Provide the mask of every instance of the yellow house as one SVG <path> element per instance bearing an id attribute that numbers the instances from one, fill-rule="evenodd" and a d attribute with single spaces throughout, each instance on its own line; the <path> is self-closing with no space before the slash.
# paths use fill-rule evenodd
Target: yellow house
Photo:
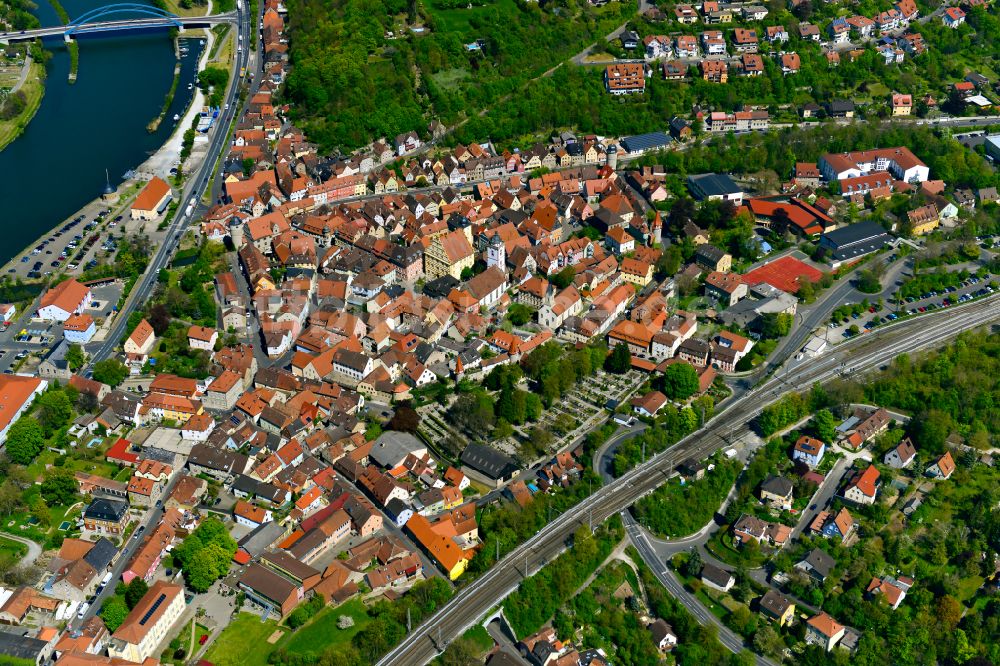
<path id="1" fill-rule="evenodd" d="M 183 424 L 191 417 L 204 412 L 202 404 L 198 401 L 182 396 L 155 392 L 147 395 L 142 401 L 139 412 L 143 422 L 168 420 Z"/>
<path id="2" fill-rule="evenodd" d="M 651 281 L 653 276 L 653 265 L 649 263 L 630 257 L 623 259 L 620 265 L 620 271 L 622 279 L 628 282 L 644 287 L 648 285 Z"/>
<path id="3" fill-rule="evenodd" d="M 775 590 L 771 589 L 760 599 L 759 604 L 760 610 L 763 615 L 769 619 L 777 622 L 778 626 L 782 627 L 790 625 L 794 616 L 795 608 L 795 604 Z"/>
<path id="4" fill-rule="evenodd" d="M 254 286 L 254 293 L 264 290 L 274 290 L 276 286 L 272 279 L 268 276 L 261 275 Z"/>
<path id="5" fill-rule="evenodd" d="M 124 352 L 128 355 L 148 355 L 152 348 L 155 342 L 155 335 L 152 327 L 144 317 L 129 336 L 124 345 Z"/>
<path id="6" fill-rule="evenodd" d="M 940 222 L 940 216 L 937 207 L 933 204 L 929 204 L 908 212 L 908 218 L 912 228 L 913 235 L 923 235 L 937 228 Z"/>
<path id="7" fill-rule="evenodd" d="M 913 104 L 912 99 L 912 95 L 894 93 L 891 99 L 893 116 L 911 116 Z"/>
<path id="8" fill-rule="evenodd" d="M 465 233 L 461 230 L 456 230 L 434 238 L 425 251 L 424 258 L 425 265 L 424 269 L 428 280 L 436 279 L 445 275 L 450 275 L 459 281 L 464 268 L 472 268 L 475 258 L 475 253 L 473 247 Z"/>
<path id="9" fill-rule="evenodd" d="M 439 534 L 434 531 L 426 517 L 415 513 L 408 521 L 405 526 L 417 543 L 437 564 L 443 571 L 447 573 L 450 580 L 456 580 L 465 572 L 472 554 L 464 550 L 451 538 Z"/>

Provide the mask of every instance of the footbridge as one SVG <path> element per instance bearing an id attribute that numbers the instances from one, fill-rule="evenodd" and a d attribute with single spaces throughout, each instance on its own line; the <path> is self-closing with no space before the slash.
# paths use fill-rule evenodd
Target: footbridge
<path id="1" fill-rule="evenodd" d="M 151 5 L 136 3 L 119 3 L 104 6 L 88 11 L 66 25 L 4 33 L 0 34 L 0 43 L 9 43 L 61 36 L 66 42 L 84 35 L 111 35 L 129 31 L 172 28 L 203 28 L 226 23 L 236 24 L 238 17 L 235 11 L 222 14 L 188 17 L 181 17 Z"/>

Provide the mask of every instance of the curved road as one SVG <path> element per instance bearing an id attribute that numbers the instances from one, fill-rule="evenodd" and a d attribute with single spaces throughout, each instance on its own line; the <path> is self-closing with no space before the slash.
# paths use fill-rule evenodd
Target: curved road
<path id="1" fill-rule="evenodd" d="M 830 354 L 795 368 L 780 378 L 772 378 L 746 394 L 730 401 L 727 409 L 714 417 L 705 427 L 610 484 L 606 485 L 554 520 L 475 581 L 471 581 L 446 604 L 378 662 L 385 666 L 425 664 L 443 649 L 448 641 L 461 634 L 514 589 L 523 578 L 565 550 L 578 526 L 598 523 L 619 512 L 653 490 L 673 472 L 675 466 L 688 457 L 701 459 L 730 444 L 723 437 L 729 433 L 744 430 L 763 408 L 791 390 L 801 390 L 843 374 L 854 374 L 880 366 L 898 355 L 941 344 L 942 340 L 1000 318 L 1000 294 L 985 299 L 936 311 L 932 314 L 904 321 L 844 343 Z"/>
<path id="2" fill-rule="evenodd" d="M 28 547 L 28 553 L 20 560 L 20 564 L 30 566 L 34 564 L 43 551 L 39 544 L 29 539 L 6 532 L 0 534 L 3 538 L 23 544 Z"/>

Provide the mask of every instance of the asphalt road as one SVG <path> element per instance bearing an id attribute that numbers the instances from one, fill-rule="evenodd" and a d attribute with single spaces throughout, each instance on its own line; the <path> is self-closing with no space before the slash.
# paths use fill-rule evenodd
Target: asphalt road
<path id="1" fill-rule="evenodd" d="M 662 585 L 690 611 L 701 625 L 711 624 L 716 627 L 719 641 L 735 654 L 748 647 L 742 638 L 722 623 L 720 619 L 708 610 L 696 597 L 686 590 L 675 574 L 666 567 L 650 543 L 644 531 L 634 520 L 628 511 L 621 511 L 620 514 L 625 525 L 627 535 L 644 560 L 651 568 Z M 774 661 L 760 655 L 755 655 L 756 663 L 761 666 L 778 666 Z"/>
<path id="2" fill-rule="evenodd" d="M 688 457 L 702 459 L 719 449 L 729 445 L 724 435 L 751 422 L 764 407 L 791 390 L 802 390 L 842 374 L 853 374 L 879 367 L 898 355 L 941 344 L 944 339 L 1000 318 L 1000 297 L 992 297 L 894 325 L 844 344 L 835 352 L 798 367 L 781 378 L 773 378 L 729 402 L 728 408 L 713 418 L 706 427 L 613 482 L 599 489 L 571 510 L 558 517 L 487 572 L 458 592 L 449 603 L 416 629 L 378 663 L 387 666 L 425 664 L 444 648 L 438 637 L 445 643 L 462 633 L 515 588 L 521 580 L 554 558 L 566 548 L 579 525 L 594 525 L 621 511 L 655 488 L 670 475 L 677 464 Z"/>
<path id="3" fill-rule="evenodd" d="M 68 623 L 68 629 L 72 631 L 78 628 L 91 617 L 97 613 L 106 599 L 114 595 L 116 586 L 138 547 L 160 522 L 164 512 L 163 506 L 154 506 L 148 510 L 127 541 L 120 549 L 120 553 L 111 571 L 113 575 L 112 580 L 99 595 L 90 600 L 90 605 L 82 619 L 78 616 L 70 619 Z M 163 498 L 168 497 L 181 474 L 177 473 L 168 482 L 161 496 Z"/>
<path id="4" fill-rule="evenodd" d="M 250 50 L 245 46 L 234 61 L 234 70 L 230 77 L 231 83 L 225 99 L 225 105 L 216 121 L 205 158 L 200 167 L 188 182 L 179 199 L 180 207 L 167 230 L 166 240 L 157 249 L 146 271 L 135 284 L 129 297 L 104 341 L 87 347 L 90 357 L 88 368 L 85 372 L 89 377 L 91 365 L 111 357 L 126 331 L 129 315 L 151 297 L 160 270 L 166 266 L 189 224 L 201 215 L 201 206 L 197 204 L 190 210 L 187 202 L 192 200 L 199 201 L 212 180 L 217 158 L 228 147 L 230 122 L 239 111 L 238 97 L 241 80 L 238 75 L 240 68 L 247 66 Z M 238 13 L 238 35 L 247 38 L 242 40 L 243 45 L 249 44 L 252 27 L 248 10 L 240 9 Z"/>

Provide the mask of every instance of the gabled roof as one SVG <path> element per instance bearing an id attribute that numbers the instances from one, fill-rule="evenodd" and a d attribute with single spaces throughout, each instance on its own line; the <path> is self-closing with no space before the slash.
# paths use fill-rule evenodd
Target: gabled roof
<path id="1" fill-rule="evenodd" d="M 878 480 L 880 475 L 877 469 L 873 465 L 869 465 L 865 470 L 857 474 L 848 485 L 847 490 L 855 487 L 862 492 L 865 496 L 872 497 L 876 496 Z"/>
<path id="2" fill-rule="evenodd" d="M 40 309 L 50 306 L 55 306 L 66 312 L 71 312 L 78 308 L 85 299 L 90 291 L 88 287 L 78 282 L 74 279 L 70 279 L 58 284 L 44 293 L 40 302 Z"/>
<path id="3" fill-rule="evenodd" d="M 828 638 L 832 638 L 843 632 L 845 627 L 835 620 L 825 612 L 820 612 L 819 614 L 812 617 L 807 620 L 807 624 L 814 629 Z"/>

